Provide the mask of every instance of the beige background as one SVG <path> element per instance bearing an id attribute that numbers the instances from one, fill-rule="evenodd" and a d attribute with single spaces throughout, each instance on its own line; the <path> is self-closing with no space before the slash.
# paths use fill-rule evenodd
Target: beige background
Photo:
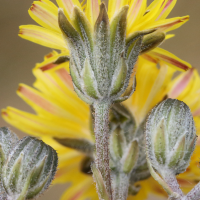
<path id="1" fill-rule="evenodd" d="M 31 6 L 32 0 L 0 0 L 0 73 L 0 109 L 10 106 L 29 111 L 31 110 L 15 93 L 19 83 L 25 83 L 31 86 L 34 81 L 34 78 L 31 71 L 36 62 L 40 62 L 43 60 L 43 56 L 52 50 L 22 39 L 18 37 L 18 26 L 25 24 L 34 24 L 33 20 L 29 16 L 27 10 Z M 196 68 L 200 69 L 200 27 L 200 0 L 179 0 L 169 17 L 182 16 L 189 14 L 191 20 L 179 29 L 175 31 L 176 37 L 169 40 L 162 45 L 162 47 L 191 63 Z M 48 190 L 40 199 L 43 200 L 57 200 L 66 186 L 58 185 Z M 26 135 L 12 127 L 12 130 L 21 136 Z M 0 126 L 10 126 L 0 118 Z"/>

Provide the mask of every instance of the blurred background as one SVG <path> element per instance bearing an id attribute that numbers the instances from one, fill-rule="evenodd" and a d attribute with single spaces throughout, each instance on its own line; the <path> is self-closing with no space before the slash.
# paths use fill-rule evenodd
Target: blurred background
<path id="1" fill-rule="evenodd" d="M 15 94 L 19 83 L 24 83 L 31 86 L 35 79 L 31 72 L 36 63 L 43 61 L 43 56 L 51 51 L 50 49 L 41 46 L 22 39 L 18 35 L 18 28 L 20 25 L 31 24 L 35 24 L 33 20 L 29 16 L 27 12 L 32 3 L 32 0 L 0 0 L 1 5 L 0 8 L 0 81 L 0 109 L 10 106 L 18 108 L 27 111 L 33 111 Z M 200 27 L 199 25 L 200 21 L 200 0 L 178 0 L 177 4 L 169 16 L 172 17 L 190 15 L 190 21 L 177 30 L 170 33 L 176 33 L 176 36 L 162 44 L 162 47 L 188 62 L 192 63 L 192 66 L 200 70 Z M 50 188 L 39 200 L 56 200 L 60 197 L 66 186 L 67 185 L 58 185 Z M 0 127 L 5 126 L 9 127 L 22 138 L 25 134 L 7 124 L 4 120 L 0 118 Z M 148 0 L 149 4 L 152 0 Z"/>

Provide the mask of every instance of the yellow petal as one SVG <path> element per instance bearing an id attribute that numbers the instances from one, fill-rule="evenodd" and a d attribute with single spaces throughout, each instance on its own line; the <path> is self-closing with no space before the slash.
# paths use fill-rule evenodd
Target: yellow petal
<path id="1" fill-rule="evenodd" d="M 41 2 L 47 5 L 52 7 L 52 8 L 56 9 L 57 7 L 52 1 L 48 0 L 38 0 Z"/>
<path id="2" fill-rule="evenodd" d="M 61 117 L 70 118 L 71 118 L 76 121 L 77 121 L 77 117 L 76 119 L 71 113 L 73 113 L 73 111 L 70 113 L 67 108 L 64 109 L 63 108 L 58 106 L 59 105 L 52 101 L 51 102 L 52 97 L 51 99 L 37 91 L 38 90 L 33 89 L 30 87 L 23 84 L 20 84 L 18 90 L 17 89 L 17 94 L 28 104 L 40 115 L 53 115 Z M 70 109 L 70 106 L 69 107 Z M 66 112 L 65 110 L 66 109 Z"/>
<path id="3" fill-rule="evenodd" d="M 159 15 L 160 14 L 163 2 L 164 1 L 158 1 L 158 3 L 147 13 L 142 17 L 141 18 L 137 20 L 137 22 L 133 28 L 132 26 L 131 32 L 141 30 L 149 29 L 150 26 L 151 28 L 151 26 L 155 21 Z"/>
<path id="4" fill-rule="evenodd" d="M 61 200 L 79 200 L 84 193 L 84 192 L 88 190 L 88 189 L 93 183 L 92 177 L 90 176 L 85 176 L 85 177 L 82 181 L 79 176 L 78 178 L 77 176 L 78 182 L 74 185 L 73 185 L 62 195 Z M 75 180 L 75 177 L 74 178 Z"/>
<path id="5" fill-rule="evenodd" d="M 70 20 L 72 12 L 73 12 L 74 6 L 78 6 L 82 11 L 82 7 L 79 1 L 77 0 L 56 0 L 58 5 L 59 5 L 59 7 L 64 9 L 64 12 L 66 16 L 68 19 L 69 20 Z"/>
<path id="6" fill-rule="evenodd" d="M 184 24 L 189 20 L 189 16 L 186 16 L 182 17 L 177 17 L 169 19 L 159 20 L 148 25 L 147 26 L 148 29 L 152 28 L 156 28 L 160 30 L 158 31 L 168 32 L 178 28 Z"/>
<path id="7" fill-rule="evenodd" d="M 19 36 L 22 37 L 22 38 L 44 46 L 56 49 L 66 50 L 66 45 L 62 37 L 62 35 L 57 32 L 49 30 L 45 28 L 33 25 L 22 25 L 24 26 L 20 26 Z"/>
<path id="8" fill-rule="evenodd" d="M 38 88 L 42 93 L 45 93 L 45 98 L 50 99 L 53 103 L 62 108 L 67 112 L 69 113 L 72 118 L 76 117 L 76 121 L 78 118 L 80 125 L 84 126 L 85 127 L 89 119 L 85 116 L 89 116 L 89 110 L 88 105 L 79 99 L 77 95 L 74 91 L 72 87 L 68 86 L 71 85 L 71 78 L 69 74 L 65 68 L 55 69 L 49 69 L 45 70 L 40 68 L 36 68 L 33 72 L 37 79 L 38 80 L 40 80 L 39 85 L 34 84 L 34 86 Z M 43 87 L 39 86 L 43 85 Z M 64 65 L 64 62 L 63 64 L 60 65 Z"/>
<path id="9" fill-rule="evenodd" d="M 171 11 L 174 7 L 177 1 L 178 0 L 167 0 L 164 7 L 162 11 L 157 19 L 157 20 L 161 20 L 166 18 L 170 13 Z"/>
<path id="10" fill-rule="evenodd" d="M 39 24 L 44 27 L 48 29 L 56 31 L 60 33 L 61 33 L 58 24 L 58 10 L 57 6 L 56 8 L 46 4 L 39 1 L 35 1 L 32 5 L 30 9 L 28 10 L 29 14 L 32 18 L 34 20 Z"/>
<path id="11" fill-rule="evenodd" d="M 62 138 L 68 137 L 73 138 L 87 138 L 91 141 L 91 137 L 88 132 L 90 130 L 86 130 L 77 123 L 69 120 L 71 119 L 57 118 L 59 117 L 51 118 L 44 118 L 36 115 L 21 111 L 17 109 L 11 107 L 7 107 L 9 108 L 2 110 L 2 117 L 9 123 L 20 130 L 34 136 L 45 136 L 45 135 Z"/>
<path id="12" fill-rule="evenodd" d="M 127 34 L 129 34 L 132 32 L 129 30 L 133 29 L 135 22 L 136 21 L 142 17 L 144 15 L 146 8 L 147 1 L 145 0 L 134 0 L 136 1 L 131 1 L 128 13 L 127 20 Z"/>
<path id="13" fill-rule="evenodd" d="M 117 12 L 118 14 L 118 12 L 123 6 L 128 5 L 128 2 L 130 1 L 126 0 L 112 0 L 108 1 L 108 14 L 110 21 L 111 21 L 113 17 Z"/>
<path id="14" fill-rule="evenodd" d="M 87 3 L 85 13 L 92 26 L 93 27 L 96 21 L 99 14 L 99 6 L 101 2 L 99 1 L 101 0 L 87 0 Z"/>
<path id="15" fill-rule="evenodd" d="M 176 36 L 174 35 L 176 34 L 168 34 L 165 36 L 165 40 L 169 39 Z"/>
<path id="16" fill-rule="evenodd" d="M 151 59 L 157 60 L 161 60 L 167 63 L 167 65 L 171 66 L 172 67 L 181 71 L 185 71 L 189 69 L 190 67 L 191 69 L 191 65 L 185 61 L 182 60 L 171 53 L 163 49 L 156 47 L 158 48 L 156 48 L 146 54 L 151 57 L 153 58 Z"/>
<path id="17" fill-rule="evenodd" d="M 194 68 L 191 69 L 187 71 L 188 72 L 183 73 L 179 76 L 173 81 L 170 83 L 169 88 L 170 86 L 170 91 L 168 93 L 168 97 L 171 98 L 178 98 L 179 95 L 184 92 L 184 93 L 188 95 L 189 89 L 190 91 L 191 85 L 188 83 L 190 83 L 194 75 Z"/>

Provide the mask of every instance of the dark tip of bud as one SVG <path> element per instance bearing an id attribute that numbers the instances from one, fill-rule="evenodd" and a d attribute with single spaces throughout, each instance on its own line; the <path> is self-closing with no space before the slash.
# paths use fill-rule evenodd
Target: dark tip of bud
<path id="1" fill-rule="evenodd" d="M 54 63 L 55 64 L 61 64 L 70 60 L 70 57 L 68 56 L 62 56 L 58 58 Z"/>
<path id="2" fill-rule="evenodd" d="M 81 163 L 81 172 L 83 172 L 83 173 L 88 175 L 92 175 L 91 165 L 93 161 L 93 159 L 89 157 L 87 157 L 83 159 Z"/>
<path id="3" fill-rule="evenodd" d="M 165 35 L 166 36 L 164 32 L 160 32 L 156 31 L 157 32 L 154 32 L 145 36 L 143 40 L 142 46 L 141 50 L 142 49 L 141 53 L 146 53 L 146 52 L 151 50 L 155 48 L 161 44 L 165 39 Z"/>
<path id="4" fill-rule="evenodd" d="M 97 28 L 101 22 L 105 22 L 103 23 L 108 24 L 109 22 L 109 20 L 105 4 L 102 2 L 100 6 L 100 10 L 99 15 L 96 21 L 95 25 L 95 29 L 97 29 Z"/>

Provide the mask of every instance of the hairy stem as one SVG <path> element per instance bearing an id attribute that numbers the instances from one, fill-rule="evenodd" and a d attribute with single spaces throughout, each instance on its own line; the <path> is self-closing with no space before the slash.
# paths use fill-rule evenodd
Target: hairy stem
<path id="1" fill-rule="evenodd" d="M 112 177 L 113 183 L 113 191 L 114 189 L 113 195 L 113 199 L 116 200 L 126 200 L 128 196 L 129 182 L 129 177 L 130 179 L 129 175 L 126 174 L 122 172 L 118 172 L 120 173 L 114 173 Z"/>
<path id="2" fill-rule="evenodd" d="M 106 188 L 107 191 L 110 196 L 110 199 L 112 199 L 111 177 L 110 173 L 109 158 L 109 114 L 110 106 L 112 106 L 108 103 L 95 103 L 94 106 L 94 112 L 95 110 L 94 119 L 95 138 L 96 142 L 96 156 L 95 163 L 98 170 L 99 170 L 102 175 Z"/>
<path id="3" fill-rule="evenodd" d="M 181 190 L 176 178 L 175 175 L 169 172 L 165 172 L 167 173 L 162 174 L 162 176 L 164 180 L 173 191 L 174 192 L 175 192 L 181 196 L 182 197 L 184 196 L 182 190 Z"/>
<path id="4" fill-rule="evenodd" d="M 200 198 L 200 183 L 199 183 L 186 195 L 185 200 L 199 200 Z"/>

